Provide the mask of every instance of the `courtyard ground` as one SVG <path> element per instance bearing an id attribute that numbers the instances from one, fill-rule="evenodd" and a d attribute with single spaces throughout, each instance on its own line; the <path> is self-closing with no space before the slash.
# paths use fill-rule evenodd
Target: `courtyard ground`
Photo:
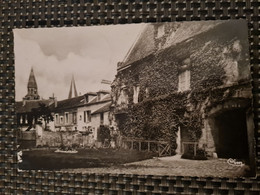
<path id="1" fill-rule="evenodd" d="M 191 160 L 185 159 L 181 159 L 179 155 L 177 155 L 170 157 L 163 157 L 157 158 L 155 153 L 142 152 L 131 150 L 127 150 L 121 149 L 117 150 L 111 149 L 79 149 L 77 154 L 69 153 L 56 153 L 54 149 L 31 149 L 33 150 L 24 151 L 22 156 L 23 162 L 19 164 L 19 169 L 34 169 L 53 170 L 77 173 L 92 173 L 103 174 L 107 173 L 116 174 L 128 174 L 151 175 L 162 175 L 185 176 L 210 177 L 237 177 L 246 176 L 248 173 L 249 167 L 246 165 L 239 166 L 231 165 L 227 162 L 227 159 Z"/>
<path id="2" fill-rule="evenodd" d="M 27 170 L 27 169 L 40 170 L 57 170 L 69 168 L 84 168 L 103 167 L 107 167 L 114 166 L 127 163 L 139 161 L 152 158 L 157 155 L 155 153 L 147 152 L 141 152 L 133 150 L 117 149 L 106 148 L 94 149 L 78 149 L 76 153 L 60 153 L 54 152 L 58 149 L 40 148 L 35 148 L 27 150 L 23 150 L 22 155 L 22 161 L 19 165 L 19 168 Z"/>
<path id="3" fill-rule="evenodd" d="M 246 165 L 241 166 L 237 166 L 231 165 L 227 163 L 227 159 L 221 159 L 199 160 L 193 160 L 181 159 L 180 156 L 174 156 L 172 157 L 167 157 L 155 158 L 131 163 L 127 163 L 123 165 L 115 167 L 100 168 L 74 169 L 68 169 L 63 171 L 78 173 L 78 172 L 83 173 L 96 173 L 127 174 L 152 175 L 162 175 L 185 176 L 210 177 L 237 177 L 246 176 L 248 173 L 249 167 Z"/>

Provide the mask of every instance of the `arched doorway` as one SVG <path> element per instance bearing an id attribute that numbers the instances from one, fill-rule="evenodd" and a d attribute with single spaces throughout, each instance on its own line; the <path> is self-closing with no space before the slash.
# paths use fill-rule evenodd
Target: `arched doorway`
<path id="1" fill-rule="evenodd" d="M 231 158 L 248 160 L 253 162 L 254 150 L 254 146 L 253 142 L 254 138 L 254 126 L 251 102 L 251 99 L 247 98 L 234 98 L 217 105 L 211 109 L 208 113 L 208 123 L 210 127 L 215 150 L 219 158 Z"/>
<path id="2" fill-rule="evenodd" d="M 248 141 L 247 128 L 246 117 L 246 113 L 245 109 L 237 108 L 229 110 L 222 112 L 221 112 L 214 116 L 214 120 L 216 133 L 215 141 L 216 151 L 218 155 L 218 157 L 223 158 L 247 159 L 248 159 L 249 155 Z"/>

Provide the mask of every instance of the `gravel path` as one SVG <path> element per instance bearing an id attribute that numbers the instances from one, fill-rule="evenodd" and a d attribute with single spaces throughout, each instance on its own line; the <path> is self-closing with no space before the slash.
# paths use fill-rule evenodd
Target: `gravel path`
<path id="1" fill-rule="evenodd" d="M 180 156 L 174 156 L 172 157 L 155 158 L 151 159 L 137 162 L 129 163 L 119 166 L 115 167 L 97 168 L 71 169 L 62 170 L 67 172 L 92 173 L 96 173 L 103 174 L 101 173 L 122 174 L 128 174 L 151 175 L 163 175 L 186 176 L 211 177 L 211 176 L 216 177 L 242 177 L 249 168 L 247 165 L 239 166 L 231 165 L 227 163 L 227 159 L 222 159 L 200 160 L 193 160 L 181 159 Z"/>

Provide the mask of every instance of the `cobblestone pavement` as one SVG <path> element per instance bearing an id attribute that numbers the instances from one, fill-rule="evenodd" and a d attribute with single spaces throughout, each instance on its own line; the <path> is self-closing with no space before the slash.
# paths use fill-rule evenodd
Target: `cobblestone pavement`
<path id="1" fill-rule="evenodd" d="M 126 174 L 153 175 L 165 175 L 184 176 L 213 177 L 239 177 L 244 175 L 249 168 L 247 165 L 237 166 L 228 164 L 226 159 L 221 159 L 199 160 L 193 160 L 181 159 L 177 156 L 173 156 L 175 157 L 170 157 L 156 158 L 127 164 L 120 166 L 115 167 L 99 168 L 70 169 L 66 170 L 68 172 L 93 173 L 97 173 Z"/>

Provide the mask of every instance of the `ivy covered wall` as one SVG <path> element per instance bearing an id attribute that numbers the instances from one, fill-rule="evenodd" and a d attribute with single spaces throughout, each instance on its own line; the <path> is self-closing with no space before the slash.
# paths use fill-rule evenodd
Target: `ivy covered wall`
<path id="1" fill-rule="evenodd" d="M 243 33 L 236 33 L 236 27 L 227 34 L 224 30 L 227 26 L 226 23 L 221 23 L 213 28 L 195 35 L 176 44 L 162 49 L 156 50 L 152 53 L 128 65 L 128 68 L 123 69 L 119 69 L 112 86 L 112 94 L 115 118 L 117 118 L 118 127 L 123 136 L 142 138 L 148 140 L 166 140 L 171 142 L 172 149 L 176 149 L 176 139 L 178 128 L 183 127 L 191 141 L 199 141 L 202 136 L 207 112 L 216 105 L 220 104 L 229 99 L 236 98 L 239 91 L 251 91 L 250 80 L 250 70 L 248 64 L 246 40 L 242 39 Z M 184 66 L 190 73 L 190 89 L 183 92 L 178 92 L 179 75 Z M 139 86 L 138 103 L 133 103 L 134 88 Z M 127 99 L 127 105 L 122 106 L 117 100 L 121 98 Z M 243 97 L 242 92 L 239 98 L 251 99 L 247 96 Z M 165 36 L 169 36 L 166 32 Z"/>

